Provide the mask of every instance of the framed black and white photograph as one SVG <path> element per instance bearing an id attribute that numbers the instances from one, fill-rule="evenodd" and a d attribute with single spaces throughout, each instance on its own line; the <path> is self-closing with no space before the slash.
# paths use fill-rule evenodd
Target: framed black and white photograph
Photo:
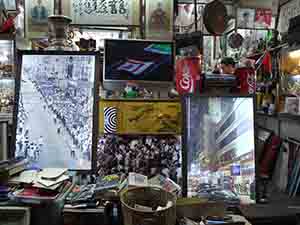
<path id="1" fill-rule="evenodd" d="M 238 8 L 237 11 L 237 27 L 240 28 L 254 28 L 255 20 L 255 9 L 245 8 Z"/>
<path id="2" fill-rule="evenodd" d="M 19 56 L 21 64 L 18 75 L 16 87 L 16 102 L 17 108 L 14 114 L 15 133 L 13 145 L 16 157 L 20 156 L 28 158 L 33 166 L 41 168 L 67 168 L 71 170 L 91 170 L 93 152 L 96 151 L 97 143 L 97 123 L 95 120 L 97 112 L 96 99 L 98 95 L 98 82 L 97 67 L 99 60 L 96 53 L 86 52 L 87 53 L 72 52 L 32 51 L 22 51 Z"/>
<path id="3" fill-rule="evenodd" d="M 170 18 L 173 18 L 173 1 L 169 0 L 150 0 L 152 1 L 147 0 L 146 3 L 146 38 L 148 39 L 165 40 L 172 40 L 173 38 L 173 20 Z"/>
<path id="4" fill-rule="evenodd" d="M 25 0 L 25 21 L 26 27 L 25 29 L 27 34 L 30 38 L 33 37 L 42 37 L 47 35 L 48 27 L 48 16 L 49 16 L 54 14 L 55 0 Z"/>
<path id="5" fill-rule="evenodd" d="M 17 0 L 0 0 L 0 8 L 4 8 L 8 11 L 17 11 Z"/>
<path id="6" fill-rule="evenodd" d="M 69 16 L 72 20 L 72 24 L 79 25 L 93 26 L 93 25 L 124 26 L 138 26 L 140 23 L 140 0 L 103 0 L 99 1 L 95 0 L 71 0 L 69 1 L 62 1 L 62 8 L 64 15 Z"/>

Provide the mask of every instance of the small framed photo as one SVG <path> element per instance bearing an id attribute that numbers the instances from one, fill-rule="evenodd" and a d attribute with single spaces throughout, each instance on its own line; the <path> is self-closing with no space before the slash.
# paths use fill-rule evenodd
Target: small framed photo
<path id="1" fill-rule="evenodd" d="M 255 18 L 255 28 L 272 28 L 272 10 L 270 9 L 256 9 Z"/>
<path id="2" fill-rule="evenodd" d="M 295 97 L 287 97 L 285 100 L 285 113 L 293 114 L 295 115 L 296 113 L 296 115 L 300 113 L 299 106 L 299 98 Z"/>
<path id="3" fill-rule="evenodd" d="M 72 20 L 72 24 L 77 25 L 93 26 L 97 25 L 102 26 L 104 25 L 109 26 L 138 26 L 140 23 L 140 0 L 103 0 L 99 1 L 93 0 L 71 0 L 69 1 L 62 1 L 62 6 L 63 14 L 70 17 Z"/>
<path id="4" fill-rule="evenodd" d="M 0 8 L 4 8 L 8 11 L 17 11 L 17 0 L 0 0 Z"/>
<path id="5" fill-rule="evenodd" d="M 238 28 L 254 28 L 255 14 L 255 9 L 243 8 L 239 8 L 237 11 L 237 24 Z"/>
<path id="6" fill-rule="evenodd" d="M 29 38 L 35 38 L 42 37 L 46 36 L 48 29 L 48 16 L 52 15 L 54 14 L 55 0 L 25 0 L 25 15 L 26 33 Z"/>
<path id="7" fill-rule="evenodd" d="M 173 1 L 169 0 L 153 0 L 149 1 L 150 0 L 146 1 L 146 37 L 147 39 L 168 40 L 172 40 L 173 38 L 173 20 L 170 18 L 173 18 Z"/>

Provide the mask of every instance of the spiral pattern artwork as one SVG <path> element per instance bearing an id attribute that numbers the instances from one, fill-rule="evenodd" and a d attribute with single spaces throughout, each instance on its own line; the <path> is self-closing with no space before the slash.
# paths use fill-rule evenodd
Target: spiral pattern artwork
<path id="1" fill-rule="evenodd" d="M 115 107 L 105 107 L 104 110 L 104 132 L 109 134 L 116 133 L 117 131 L 117 108 Z"/>

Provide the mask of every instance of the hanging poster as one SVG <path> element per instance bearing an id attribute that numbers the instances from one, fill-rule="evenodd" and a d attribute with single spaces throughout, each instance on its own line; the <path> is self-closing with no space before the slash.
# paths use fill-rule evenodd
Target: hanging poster
<path id="1" fill-rule="evenodd" d="M 238 28 L 254 28 L 255 13 L 255 9 L 253 9 L 239 8 L 237 11 L 237 24 Z"/>
<path id="2" fill-rule="evenodd" d="M 99 129 L 100 133 L 109 134 L 181 134 L 181 106 L 180 102 L 149 101 L 145 102 L 131 100 L 129 101 L 108 101 L 102 100 L 99 105 Z"/>
<path id="3" fill-rule="evenodd" d="M 73 21 L 72 22 L 73 24 L 90 25 L 117 25 L 121 26 L 128 25 L 138 25 L 138 8 L 139 4 L 133 0 L 71 0 L 68 2 L 63 3 L 63 10 L 65 15 L 69 15 Z"/>
<path id="4" fill-rule="evenodd" d="M 46 34 L 48 30 L 48 16 L 54 14 L 54 0 L 30 0 L 32 1 L 27 0 L 26 2 L 25 0 L 25 9 L 26 25 L 26 29 L 27 33 L 30 38 L 35 37 L 41 37 L 46 36 Z"/>
<path id="5" fill-rule="evenodd" d="M 146 37 L 147 39 L 168 40 L 172 40 L 173 38 L 173 18 L 173 1 L 169 0 L 153 0 L 149 1 L 150 0 L 146 1 Z"/>
<path id="6" fill-rule="evenodd" d="M 272 22 L 272 10 L 270 9 L 256 9 L 255 20 L 255 28 L 271 28 Z"/>

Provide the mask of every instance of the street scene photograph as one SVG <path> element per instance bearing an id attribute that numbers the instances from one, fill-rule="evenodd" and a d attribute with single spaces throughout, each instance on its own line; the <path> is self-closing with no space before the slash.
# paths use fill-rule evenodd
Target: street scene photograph
<path id="1" fill-rule="evenodd" d="M 253 100 L 251 97 L 189 97 L 186 101 L 188 120 L 187 118 L 188 135 L 187 133 L 188 155 L 188 195 L 200 197 L 215 201 L 222 201 L 230 205 L 235 205 L 255 203 L 255 177 L 254 136 L 254 123 Z"/>
<path id="2" fill-rule="evenodd" d="M 77 55 L 23 55 L 18 107 L 15 150 L 15 156 L 20 156 L 28 158 L 32 165 L 43 168 L 67 168 L 73 170 L 87 170 L 91 169 L 93 122 L 94 90 L 95 68 L 95 56 Z"/>

